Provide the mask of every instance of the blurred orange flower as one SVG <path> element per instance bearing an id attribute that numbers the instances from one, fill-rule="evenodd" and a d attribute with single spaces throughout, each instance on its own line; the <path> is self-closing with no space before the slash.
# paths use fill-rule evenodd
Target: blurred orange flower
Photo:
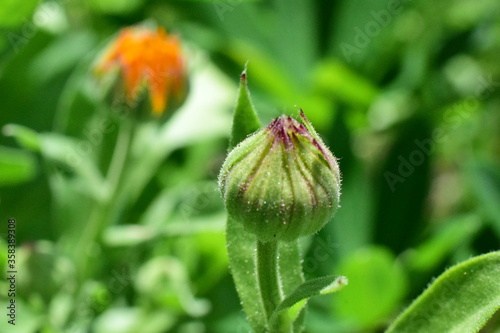
<path id="1" fill-rule="evenodd" d="M 149 91 L 151 104 L 154 114 L 158 116 L 162 114 L 166 107 L 171 93 L 175 96 L 180 96 L 183 86 L 184 64 L 181 55 L 180 43 L 176 37 L 168 34 L 163 28 L 159 28 L 155 31 L 142 27 L 130 27 L 122 30 L 118 37 L 102 57 L 97 65 L 97 72 L 104 73 L 118 67 L 125 82 L 125 91 L 128 102 L 133 102 L 137 99 L 142 84 L 145 84 Z"/>

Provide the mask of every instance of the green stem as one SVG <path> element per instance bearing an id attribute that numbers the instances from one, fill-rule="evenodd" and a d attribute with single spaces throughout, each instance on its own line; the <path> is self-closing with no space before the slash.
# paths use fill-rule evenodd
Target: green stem
<path id="1" fill-rule="evenodd" d="M 264 242 L 257 241 L 257 269 L 258 281 L 263 301 L 267 319 L 269 320 L 274 310 L 279 304 L 281 300 L 278 271 L 277 261 L 278 251 L 277 241 Z"/>
<path id="2" fill-rule="evenodd" d="M 84 279 L 88 272 L 89 266 L 93 253 L 92 253 L 94 244 L 110 220 L 115 216 L 114 211 L 123 181 L 124 172 L 125 166 L 129 156 L 134 130 L 132 123 L 128 120 L 124 120 L 120 125 L 118 137 L 108 171 L 106 176 L 107 194 L 106 198 L 101 202 L 97 202 L 89 217 L 88 222 L 83 229 L 82 234 L 78 242 L 74 248 L 76 252 L 74 260 L 81 273 L 80 277 Z"/>
<path id="3" fill-rule="evenodd" d="M 117 195 L 117 190 L 120 185 L 120 182 L 123 176 L 123 171 L 127 160 L 129 155 L 132 140 L 134 129 L 131 120 L 125 119 L 121 124 L 117 140 L 117 143 L 115 147 L 106 178 L 108 182 L 110 191 L 110 196 L 111 202 Z"/>
<path id="4" fill-rule="evenodd" d="M 270 319 L 274 311 L 282 301 L 283 297 L 281 293 L 280 279 L 278 265 L 278 242 L 276 241 L 265 242 L 257 241 L 257 278 L 267 321 L 269 325 L 270 332 L 286 332 L 290 331 L 292 325 L 288 321 L 285 316 L 280 316 L 276 322 L 271 323 Z"/>

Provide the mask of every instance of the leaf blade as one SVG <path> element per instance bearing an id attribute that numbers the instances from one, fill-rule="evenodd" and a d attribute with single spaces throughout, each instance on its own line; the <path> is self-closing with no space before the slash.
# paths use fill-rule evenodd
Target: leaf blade
<path id="1" fill-rule="evenodd" d="M 413 302 L 392 324 L 385 333 L 401 333 L 410 332 L 414 333 L 425 332 L 458 332 L 462 333 L 477 332 L 500 307 L 500 281 L 498 277 L 500 273 L 500 250 L 475 257 L 453 266 L 435 280 L 430 287 Z"/>
<path id="2" fill-rule="evenodd" d="M 309 280 L 303 283 L 299 286 L 283 300 L 273 313 L 271 321 L 275 318 L 283 311 L 289 309 L 298 316 L 305 305 L 308 298 L 318 295 L 323 295 L 333 293 L 339 291 L 349 283 L 345 276 L 336 276 L 330 275 Z"/>
<path id="3" fill-rule="evenodd" d="M 234 111 L 232 129 L 229 147 L 230 150 L 235 147 L 238 143 L 242 141 L 250 134 L 260 129 L 262 125 L 258 117 L 255 109 L 250 98 L 250 93 L 248 89 L 247 74 L 246 75 L 246 68 L 240 76 L 240 84 L 237 101 L 237 104 Z"/>
<path id="4" fill-rule="evenodd" d="M 241 303 L 246 314 L 249 322 L 255 332 L 265 332 L 268 328 L 263 301 L 261 296 L 256 273 L 256 268 L 255 255 L 257 242 L 255 236 L 245 231 L 241 223 L 228 217 L 227 223 L 226 236 L 229 265 Z"/>

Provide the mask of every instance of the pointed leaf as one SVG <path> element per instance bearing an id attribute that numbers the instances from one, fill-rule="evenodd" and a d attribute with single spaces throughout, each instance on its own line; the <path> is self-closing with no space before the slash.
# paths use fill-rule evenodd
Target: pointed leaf
<path id="1" fill-rule="evenodd" d="M 500 307 L 500 251 L 475 257 L 452 267 L 435 280 L 426 291 L 417 298 L 396 320 L 385 333 L 410 333 L 443 332 L 470 333 L 477 332 Z"/>
<path id="2" fill-rule="evenodd" d="M 233 118 L 233 124 L 229 148 L 230 149 L 234 148 L 238 143 L 242 141 L 250 134 L 260 129 L 261 127 L 261 123 L 258 117 L 250 98 L 250 93 L 248 89 L 246 68 L 240 76 L 240 85 L 238 95 L 236 109 L 235 107 Z"/>
<path id="3" fill-rule="evenodd" d="M 313 296 L 333 293 L 338 291 L 348 284 L 347 278 L 343 276 L 326 276 L 314 279 L 305 282 L 298 287 L 281 302 L 281 304 L 277 307 L 272 316 L 272 321 L 281 312 L 287 309 L 290 309 L 289 315 L 299 315 L 307 300 L 309 298 Z"/>
<path id="4" fill-rule="evenodd" d="M 37 133 L 31 129 L 20 125 L 12 124 L 8 124 L 3 127 L 3 134 L 7 136 L 12 136 L 18 143 L 21 147 L 29 149 L 38 152 L 40 148 L 40 140 Z"/>

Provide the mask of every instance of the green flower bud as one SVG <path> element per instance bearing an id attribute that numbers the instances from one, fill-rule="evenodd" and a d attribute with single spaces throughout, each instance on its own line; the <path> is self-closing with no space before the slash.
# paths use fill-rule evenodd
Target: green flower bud
<path id="1" fill-rule="evenodd" d="M 260 241 L 280 240 L 289 241 L 317 232 L 331 219 L 339 204 L 340 186 L 340 173 L 336 159 L 317 134 L 301 110 L 300 112 L 302 123 L 288 116 L 282 116 L 274 120 L 270 125 L 245 139 L 229 153 L 222 167 L 219 179 L 219 185 L 229 216 L 243 224 L 246 230 L 255 234 Z"/>

